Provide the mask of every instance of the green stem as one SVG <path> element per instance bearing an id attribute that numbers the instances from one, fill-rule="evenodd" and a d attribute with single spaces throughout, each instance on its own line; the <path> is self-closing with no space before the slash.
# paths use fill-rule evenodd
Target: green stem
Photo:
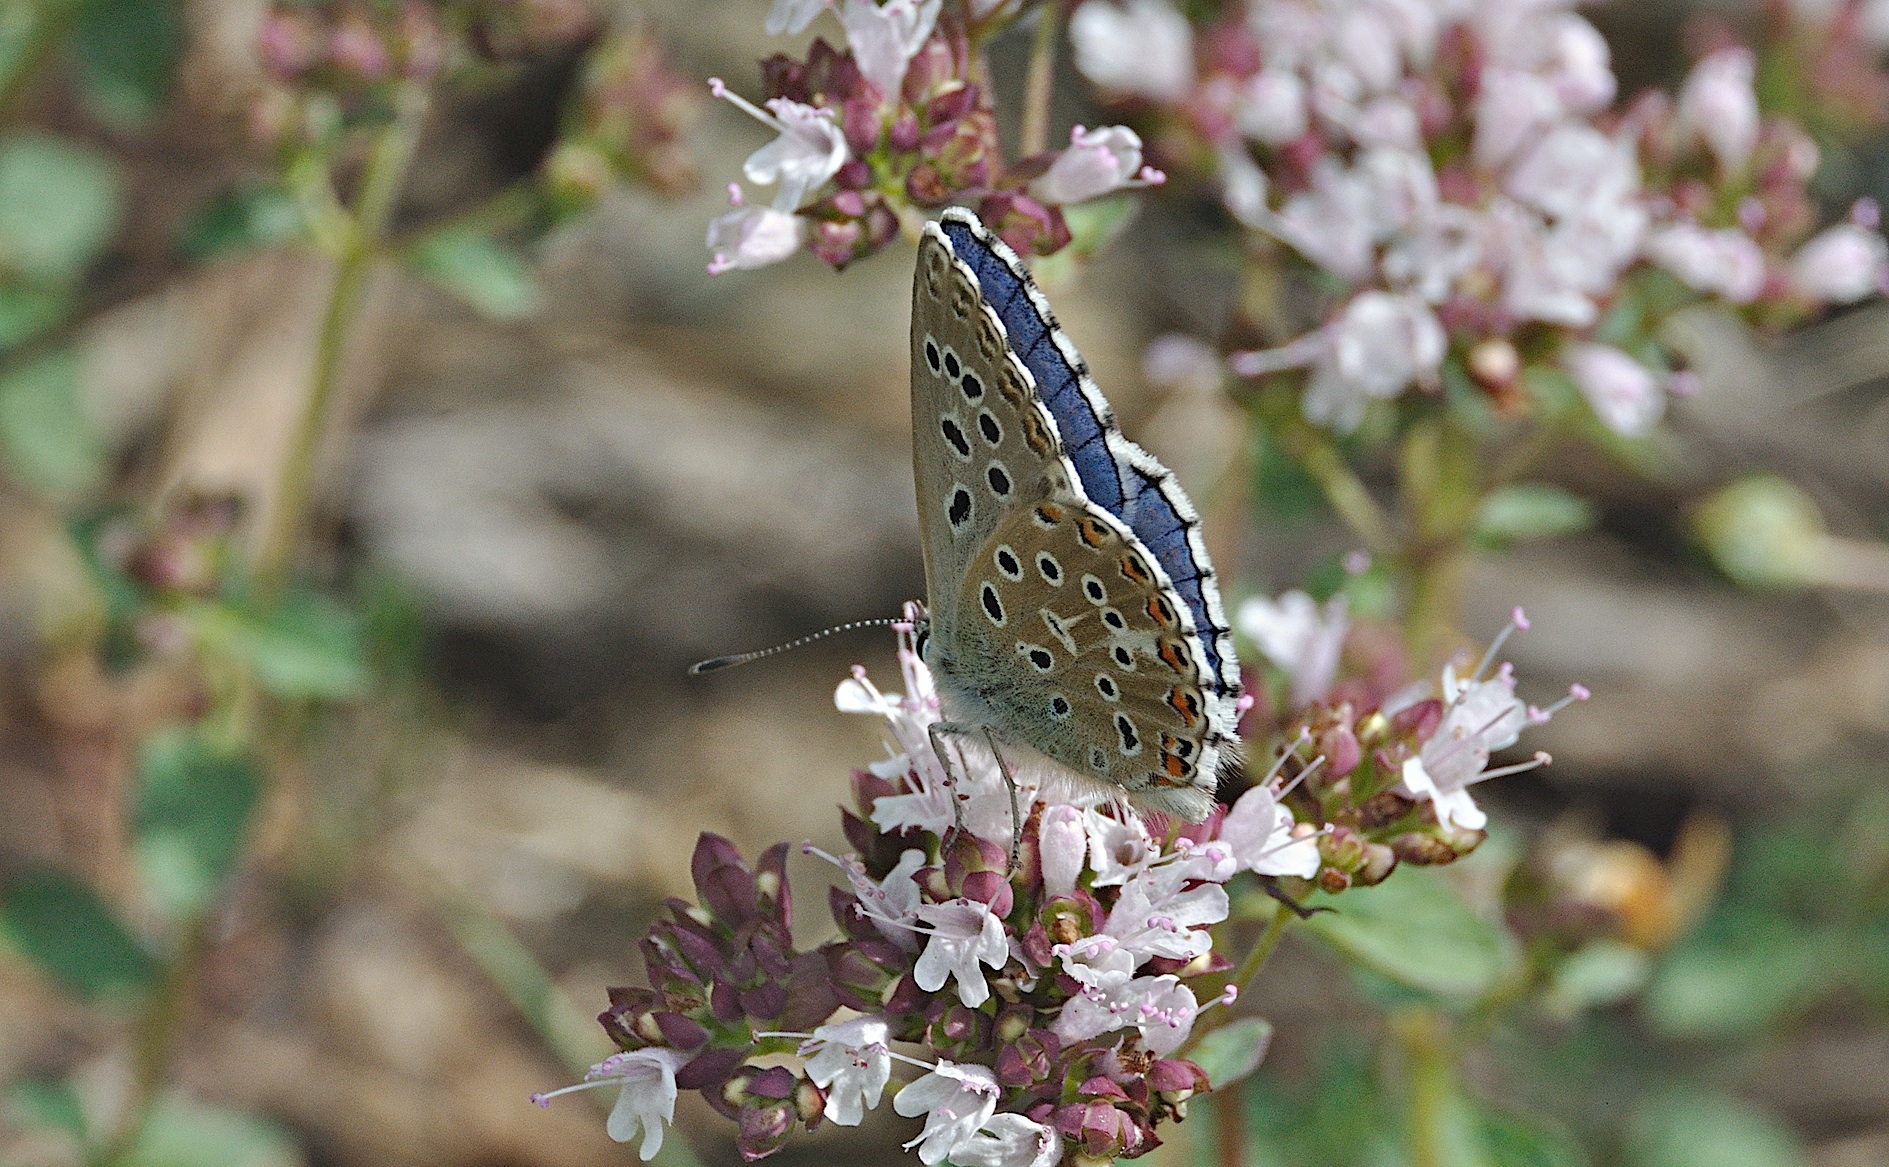
<path id="1" fill-rule="evenodd" d="M 1394 555 L 1398 548 L 1391 522 L 1374 500 L 1365 486 L 1323 434 L 1306 424 L 1294 420 L 1279 427 L 1276 435 L 1291 455 L 1317 484 L 1332 507 L 1375 556 Z"/>
<path id="2" fill-rule="evenodd" d="M 202 916 L 187 926 L 180 948 L 138 1020 L 134 1037 L 132 1082 L 122 1118 L 113 1136 L 89 1161 L 97 1167 L 124 1167 L 133 1159 L 166 1075 L 178 1032 L 189 1003 L 198 971 L 210 947 L 210 929 Z"/>
<path id="3" fill-rule="evenodd" d="M 1265 965 L 1290 923 L 1296 918 L 1296 914 L 1283 903 L 1275 904 L 1275 912 L 1267 927 L 1226 983 L 1236 988 L 1242 996 Z M 1200 1018 L 1196 1023 L 1188 1039 L 1174 1056 L 1185 1058 L 1207 1035 L 1234 1017 L 1230 1009 L 1220 1008 Z"/>
<path id="4" fill-rule="evenodd" d="M 1449 1020 L 1435 1010 L 1417 1005 L 1393 1017 L 1392 1030 L 1401 1050 L 1406 1090 L 1406 1131 L 1409 1167 L 1484 1167 L 1487 1157 L 1472 1114 L 1458 1084 L 1454 1041 Z"/>
<path id="5" fill-rule="evenodd" d="M 1057 4 L 1045 3 L 1038 7 L 1038 21 L 1026 77 L 1022 105 L 1022 120 L 1019 144 L 1020 156 L 1027 157 L 1043 153 L 1048 147 L 1048 129 L 1055 68 L 1055 51 L 1057 35 Z"/>
<path id="6" fill-rule="evenodd" d="M 299 536 L 338 395 L 339 375 L 347 341 L 393 209 L 416 150 L 430 100 L 429 91 L 419 83 L 407 83 L 397 95 L 395 118 L 381 133 L 372 150 L 352 215 L 352 226 L 342 250 L 318 334 L 310 388 L 280 475 L 270 526 L 258 557 L 256 573 L 259 586 L 266 592 L 277 590 L 285 579 Z"/>

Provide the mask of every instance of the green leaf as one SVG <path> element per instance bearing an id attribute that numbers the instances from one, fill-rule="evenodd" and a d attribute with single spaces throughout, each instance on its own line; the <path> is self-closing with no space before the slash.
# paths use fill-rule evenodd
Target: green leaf
<path id="1" fill-rule="evenodd" d="M 1516 542 L 1573 534 L 1589 528 L 1595 520 L 1594 510 L 1587 501 L 1559 487 L 1536 483 L 1522 483 L 1497 488 L 1484 498 L 1476 517 L 1473 536 L 1481 544 L 1498 550 Z"/>
<path id="2" fill-rule="evenodd" d="M 0 374 L 0 457 L 8 471 L 26 487 L 55 498 L 70 498 L 95 488 L 105 477 L 105 451 L 80 406 L 78 360 L 70 351 L 59 351 Z"/>
<path id="3" fill-rule="evenodd" d="M 287 1134 L 261 1118 L 235 1110 L 193 1102 L 173 1095 L 158 1099 L 125 1160 L 126 1167 L 301 1167 L 305 1158 Z"/>
<path id="4" fill-rule="evenodd" d="M 1735 936 L 1698 936 L 1670 955 L 1657 972 L 1643 1003 L 1647 1014 L 1658 1028 L 1672 1035 L 1725 1037 L 1751 1033 L 1813 1002 L 1828 987 L 1837 955 L 1822 936 L 1807 937 L 1788 922 L 1747 920 Z"/>
<path id="5" fill-rule="evenodd" d="M 174 919 L 188 918 L 201 913 L 215 900 L 240 855 L 262 787 L 261 773 L 251 757 L 212 746 L 200 732 L 177 728 L 154 734 L 142 743 L 138 757 L 138 786 L 134 825 L 134 850 L 150 897 Z"/>
<path id="6" fill-rule="evenodd" d="M 1629 1125 L 1626 1161 L 1633 1167 L 1798 1167 L 1805 1161 L 1790 1130 L 1776 1118 L 1744 1102 L 1720 1095 L 1688 1092 L 1657 1098 L 1640 1109 Z"/>
<path id="7" fill-rule="evenodd" d="M 84 1139 L 89 1126 L 82 1101 L 68 1082 L 39 1078 L 29 1078 L 16 1082 L 6 1095 L 4 1108 L 11 1120 L 22 1127 L 55 1129 L 78 1139 Z"/>
<path id="8" fill-rule="evenodd" d="M 1207 1074 L 1208 1080 L 1215 1089 L 1220 1089 L 1251 1074 L 1263 1061 L 1273 1035 L 1272 1023 L 1262 1018 L 1248 1017 L 1239 1019 L 1209 1033 L 1202 1039 L 1189 1058 Z"/>
<path id="9" fill-rule="evenodd" d="M 469 230 L 442 230 L 423 241 L 411 255 L 415 270 L 486 316 L 501 319 L 514 319 L 529 315 L 539 307 L 543 297 L 531 265 L 521 256 L 485 235 Z"/>
<path id="10" fill-rule="evenodd" d="M 185 26 L 177 0 L 91 0 L 81 9 L 69 43 L 87 105 L 106 120 L 131 125 L 145 121 L 162 106 L 170 94 L 185 39 Z"/>
<path id="11" fill-rule="evenodd" d="M 73 298 L 66 289 L 0 279 L 0 351 L 15 347 L 40 334 L 63 318 L 70 309 Z"/>
<path id="12" fill-rule="evenodd" d="M 26 871 L 8 883 L 0 913 L 0 935 L 56 983 L 89 1000 L 127 996 L 150 987 L 158 977 L 159 965 L 142 949 L 130 931 L 90 889 L 72 876 L 52 868 Z"/>
<path id="13" fill-rule="evenodd" d="M 1511 970 L 1516 958 L 1513 942 L 1505 931 L 1476 913 L 1440 872 L 1406 867 L 1378 886 L 1351 890 L 1338 897 L 1316 896 L 1313 903 L 1336 908 L 1307 919 L 1305 927 L 1342 955 L 1399 984 L 1446 997 L 1470 999 L 1486 994 Z"/>
<path id="14" fill-rule="evenodd" d="M 1490 1167 L 1586 1167 L 1590 1160 L 1584 1149 L 1566 1132 L 1529 1116 L 1485 1110 L 1482 1116 L 1482 1142 Z"/>
<path id="15" fill-rule="evenodd" d="M 204 259 L 220 253 L 271 247 L 299 237 L 306 229 L 301 205 L 290 192 L 274 185 L 247 185 L 227 192 L 210 203 L 187 230 L 181 244 L 183 251 L 193 259 Z"/>
<path id="16" fill-rule="evenodd" d="M 205 645 L 243 660 L 253 670 L 260 684 L 273 695 L 293 699 L 346 700 L 364 694 L 371 680 L 357 617 L 331 600 L 314 594 L 292 595 L 270 611 L 260 612 L 229 606 L 207 606 L 194 612 L 198 633 Z"/>
<path id="17" fill-rule="evenodd" d="M 72 280 L 102 251 L 114 234 L 121 218 L 121 182 L 111 161 L 98 152 L 43 134 L 18 134 L 0 142 L 0 268 L 47 284 Z"/>
<path id="18" fill-rule="evenodd" d="M 1587 1009 L 1614 1004 L 1638 992 L 1646 986 L 1651 976 L 1651 960 L 1644 951 L 1622 942 L 1603 939 L 1590 942 L 1565 960 L 1556 970 L 1544 997 L 1544 1005 L 1553 1013 L 1565 1019 Z"/>

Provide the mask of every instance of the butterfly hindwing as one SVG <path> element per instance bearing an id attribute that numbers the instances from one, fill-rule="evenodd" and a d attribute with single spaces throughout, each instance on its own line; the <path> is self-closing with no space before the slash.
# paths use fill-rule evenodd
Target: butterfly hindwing
<path id="1" fill-rule="evenodd" d="M 1071 492 L 1047 496 L 1009 514 L 971 560 L 954 599 L 939 602 L 955 609 L 955 639 L 935 655 L 968 704 L 1006 737 L 1033 748 L 1077 775 L 1121 789 L 1139 804 L 1199 820 L 1211 808 L 1219 755 L 1233 741 L 1209 714 L 1210 679 L 1187 606 L 1178 602 L 1163 570 L 1129 529 L 1111 514 Z"/>

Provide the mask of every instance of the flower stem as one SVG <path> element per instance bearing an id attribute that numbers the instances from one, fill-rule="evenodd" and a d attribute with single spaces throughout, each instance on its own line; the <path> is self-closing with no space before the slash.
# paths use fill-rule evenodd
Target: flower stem
<path id="1" fill-rule="evenodd" d="M 200 967 L 209 950 L 211 933 L 206 917 L 200 916 L 187 925 L 182 941 L 163 978 L 146 1001 L 133 1036 L 132 1079 L 122 1118 L 113 1134 L 88 1161 L 98 1167 L 123 1167 L 132 1160 L 150 1117 L 169 1066 L 172 1052 Z"/>
<path id="2" fill-rule="evenodd" d="M 1019 147 L 1020 155 L 1025 158 L 1047 151 L 1050 108 L 1054 80 L 1058 5 L 1046 2 L 1038 7 L 1038 21 L 1025 80 Z"/>
<path id="3" fill-rule="evenodd" d="M 1389 519 L 1371 496 L 1367 488 L 1323 434 L 1304 423 L 1293 421 L 1280 426 L 1276 435 L 1290 454 L 1319 486 L 1327 501 L 1375 557 L 1396 553 L 1397 543 Z"/>
<path id="4" fill-rule="evenodd" d="M 1393 1017 L 1392 1029 L 1401 1051 L 1406 1089 L 1406 1116 L 1407 1160 L 1411 1167 L 1485 1167 L 1486 1156 L 1473 1114 L 1461 1094 L 1449 1020 L 1433 1009 L 1415 1006 Z"/>
<path id="5" fill-rule="evenodd" d="M 271 520 L 258 557 L 256 570 L 257 582 L 266 593 L 280 588 L 296 547 L 338 395 L 339 375 L 346 344 L 400 189 L 413 158 L 431 98 L 425 85 L 410 82 L 403 86 L 395 100 L 395 117 L 381 133 L 371 152 L 321 322 L 309 390 L 279 477 Z"/>
<path id="6" fill-rule="evenodd" d="M 1243 995 L 1264 966 L 1288 926 L 1296 917 L 1295 913 L 1283 903 L 1275 904 L 1275 913 L 1267 927 L 1227 982 Z M 1185 1057 L 1208 1034 L 1235 1017 L 1231 1008 L 1219 1008 L 1202 1014 L 1196 1022 L 1188 1039 L 1174 1056 Z"/>

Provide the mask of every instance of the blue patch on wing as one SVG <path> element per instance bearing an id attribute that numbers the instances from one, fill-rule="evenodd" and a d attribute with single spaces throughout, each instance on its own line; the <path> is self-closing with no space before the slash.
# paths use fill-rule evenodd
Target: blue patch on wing
<path id="1" fill-rule="evenodd" d="M 1003 322 L 1011 347 L 1035 379 L 1038 395 L 1056 421 L 1068 457 L 1074 465 L 1086 496 L 1124 522 L 1156 558 L 1191 611 L 1207 661 L 1209 675 L 1218 687 L 1221 660 L 1216 648 L 1215 627 L 1207 610 L 1200 567 L 1188 542 L 1186 525 L 1159 488 L 1157 480 L 1117 461 L 1106 445 L 1104 423 L 1080 389 L 1079 376 L 1052 339 L 1052 324 L 1038 312 L 1018 275 L 967 225 L 946 219 L 941 225 L 959 258 L 966 260 L 979 282 L 982 294 Z"/>

